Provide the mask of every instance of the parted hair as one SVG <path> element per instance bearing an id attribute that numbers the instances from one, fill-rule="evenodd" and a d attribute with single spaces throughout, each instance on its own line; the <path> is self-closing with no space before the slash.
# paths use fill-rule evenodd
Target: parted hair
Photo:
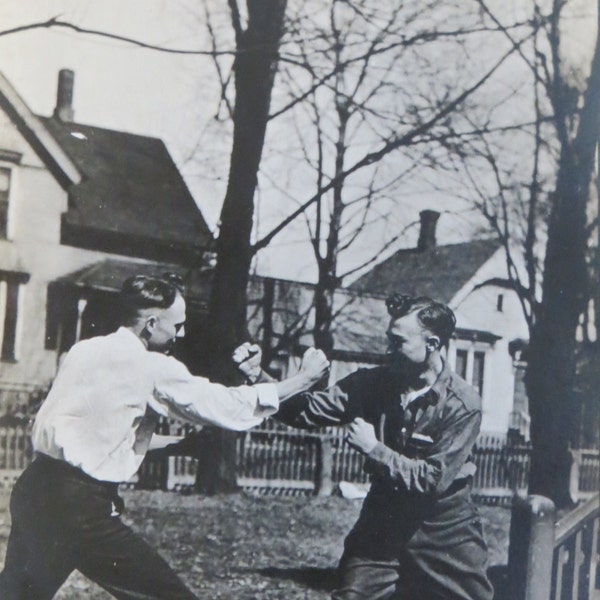
<path id="1" fill-rule="evenodd" d="M 389 296 L 386 300 L 386 304 L 389 315 L 394 319 L 400 318 L 410 313 L 415 312 L 420 323 L 424 327 L 440 338 L 441 346 L 447 346 L 456 326 L 456 318 L 452 310 L 447 306 L 428 297 L 424 296 L 413 297 L 406 295 L 396 293 Z"/>
<path id="2" fill-rule="evenodd" d="M 120 294 L 120 300 L 122 316 L 122 324 L 126 326 L 133 325 L 139 316 L 140 311 L 144 309 L 155 308 L 165 309 L 170 307 L 174 302 L 178 294 L 184 295 L 185 290 L 183 279 L 175 274 L 165 274 L 160 277 L 151 277 L 140 275 L 130 277 L 123 283 Z"/>

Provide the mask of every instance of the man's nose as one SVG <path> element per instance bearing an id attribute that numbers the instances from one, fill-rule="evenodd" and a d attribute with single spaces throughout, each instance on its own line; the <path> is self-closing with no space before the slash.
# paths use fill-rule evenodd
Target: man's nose
<path id="1" fill-rule="evenodd" d="M 181 327 L 176 333 L 176 338 L 181 338 L 185 336 L 185 326 L 181 326 Z"/>

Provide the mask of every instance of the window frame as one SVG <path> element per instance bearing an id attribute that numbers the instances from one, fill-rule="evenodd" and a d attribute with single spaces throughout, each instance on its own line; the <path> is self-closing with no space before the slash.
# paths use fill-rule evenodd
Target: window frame
<path id="1" fill-rule="evenodd" d="M 487 383 L 490 364 L 492 345 L 484 342 L 473 341 L 458 339 L 454 339 L 451 345 L 448 358 L 451 368 L 477 391 L 483 400 L 487 395 Z M 475 359 L 476 355 L 482 355 L 483 360 L 481 382 L 481 389 L 473 379 L 475 375 Z M 459 352 L 466 353 L 465 370 L 464 374 L 457 372 L 457 360 Z"/>
<path id="2" fill-rule="evenodd" d="M 15 191 L 18 186 L 18 175 L 19 171 L 18 166 L 21 162 L 22 154 L 11 150 L 0 148 L 0 169 L 8 170 L 9 176 L 9 183 L 7 195 L 6 224 L 6 234 L 3 236 L 0 235 L 0 241 L 11 241 L 14 237 L 14 205 Z"/>
<path id="3" fill-rule="evenodd" d="M 24 296 L 24 285 L 28 282 L 30 277 L 28 273 L 5 271 L 0 270 L 0 363 L 15 363 L 19 361 L 20 355 L 21 330 Z"/>

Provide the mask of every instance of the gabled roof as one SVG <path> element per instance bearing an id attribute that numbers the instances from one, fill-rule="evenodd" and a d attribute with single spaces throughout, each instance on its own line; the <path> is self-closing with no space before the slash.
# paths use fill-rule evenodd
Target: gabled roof
<path id="1" fill-rule="evenodd" d="M 394 292 L 428 296 L 448 304 L 455 295 L 474 275 L 477 271 L 499 249 L 499 242 L 495 240 L 476 240 L 457 244 L 435 246 L 427 250 L 402 249 L 377 265 L 350 285 L 349 289 L 385 296 Z"/>
<path id="2" fill-rule="evenodd" d="M 66 189 L 71 185 L 78 184 L 81 180 L 82 176 L 74 163 L 30 109 L 4 75 L 0 71 L 0 106 L 6 113 L 26 140 L 45 163 L 56 178 L 60 185 Z"/>
<path id="3" fill-rule="evenodd" d="M 63 219 L 63 236 L 66 243 L 112 252 L 175 260 L 185 257 L 190 248 L 207 249 L 212 238 L 210 231 L 163 142 L 159 139 L 48 118 L 40 117 L 41 122 L 71 158 L 83 176 L 82 181 L 69 189 L 69 207 Z"/>

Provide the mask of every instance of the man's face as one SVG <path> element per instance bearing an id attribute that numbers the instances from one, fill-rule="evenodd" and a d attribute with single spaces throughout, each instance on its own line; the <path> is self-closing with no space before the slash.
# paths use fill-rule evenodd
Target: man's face
<path id="1" fill-rule="evenodd" d="M 388 354 L 394 363 L 404 364 L 409 363 L 416 366 L 425 363 L 431 351 L 435 346 L 437 338 L 427 329 L 422 326 L 417 317 L 417 312 L 415 311 L 397 319 L 392 319 L 387 331 L 388 343 Z"/>
<path id="2" fill-rule="evenodd" d="M 176 298 L 171 306 L 165 309 L 159 309 L 154 312 L 155 320 L 148 343 L 148 349 L 168 353 L 173 346 L 177 338 L 183 337 L 185 334 L 184 326 L 186 318 L 186 304 L 181 294 L 177 294 Z"/>

